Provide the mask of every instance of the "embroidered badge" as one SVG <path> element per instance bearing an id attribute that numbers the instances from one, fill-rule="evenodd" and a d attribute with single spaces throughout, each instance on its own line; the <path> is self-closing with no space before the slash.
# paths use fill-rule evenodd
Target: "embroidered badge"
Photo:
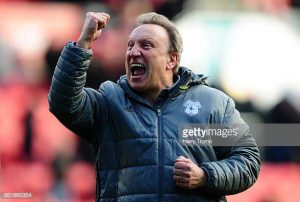
<path id="1" fill-rule="evenodd" d="M 185 109 L 185 113 L 187 113 L 187 114 L 192 116 L 198 114 L 199 112 L 199 108 L 200 110 L 201 106 L 200 102 L 188 100 L 189 101 L 186 101 L 184 105 Z"/>

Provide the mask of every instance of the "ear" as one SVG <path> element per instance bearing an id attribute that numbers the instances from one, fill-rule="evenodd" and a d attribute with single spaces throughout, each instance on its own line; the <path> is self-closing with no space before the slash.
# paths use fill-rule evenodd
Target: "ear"
<path id="1" fill-rule="evenodd" d="M 179 54 L 175 52 L 171 52 L 170 54 L 169 52 L 169 60 L 166 67 L 168 69 L 166 70 L 171 70 L 175 67 L 178 62 L 179 58 Z"/>

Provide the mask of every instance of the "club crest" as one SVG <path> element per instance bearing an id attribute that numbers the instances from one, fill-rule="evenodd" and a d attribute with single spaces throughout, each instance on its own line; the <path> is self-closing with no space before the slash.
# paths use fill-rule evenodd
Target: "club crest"
<path id="1" fill-rule="evenodd" d="M 187 113 L 187 114 L 192 116 L 198 114 L 199 112 L 199 108 L 200 110 L 201 106 L 200 102 L 188 100 L 189 101 L 186 101 L 184 105 L 185 109 L 185 113 Z"/>

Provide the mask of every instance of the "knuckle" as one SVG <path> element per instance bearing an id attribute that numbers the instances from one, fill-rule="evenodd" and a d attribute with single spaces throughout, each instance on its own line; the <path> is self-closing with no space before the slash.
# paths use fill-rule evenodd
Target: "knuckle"
<path id="1" fill-rule="evenodd" d="M 186 175 L 189 179 L 193 176 L 192 175 L 190 172 L 187 172 Z"/>

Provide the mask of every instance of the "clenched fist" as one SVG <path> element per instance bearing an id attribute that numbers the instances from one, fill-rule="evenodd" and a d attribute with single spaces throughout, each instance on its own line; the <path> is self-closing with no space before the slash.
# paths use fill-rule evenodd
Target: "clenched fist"
<path id="1" fill-rule="evenodd" d="M 86 15 L 86 17 L 82 28 L 81 33 L 78 39 L 76 44 L 77 46 L 82 48 L 87 49 L 91 48 L 91 46 L 92 42 L 96 40 L 101 34 L 102 30 L 107 24 L 107 23 L 110 18 L 109 14 L 105 13 L 101 13 L 89 12 Z"/>
<path id="2" fill-rule="evenodd" d="M 182 188 L 191 190 L 206 185 L 207 181 L 207 177 L 205 171 L 201 168 L 197 166 L 194 162 L 189 159 L 182 156 L 179 156 L 175 161 L 174 167 L 173 170 L 173 177 L 176 182 L 176 185 Z"/>

